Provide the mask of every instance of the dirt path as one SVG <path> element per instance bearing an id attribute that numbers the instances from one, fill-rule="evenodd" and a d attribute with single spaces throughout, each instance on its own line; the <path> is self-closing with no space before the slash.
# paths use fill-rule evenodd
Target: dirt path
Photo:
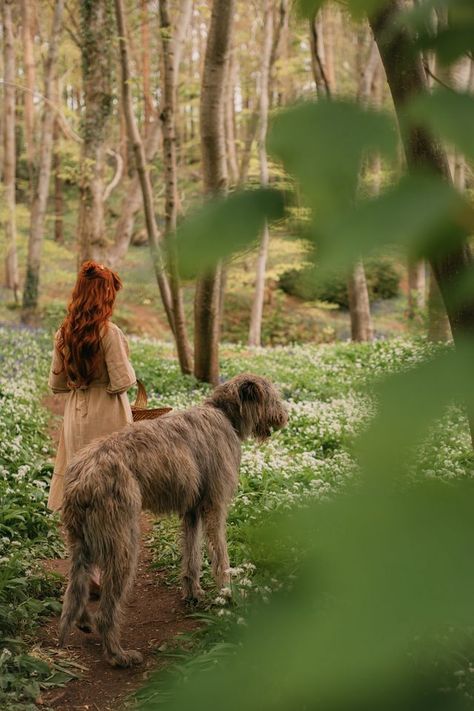
<path id="1" fill-rule="evenodd" d="M 150 570 L 151 552 L 143 542 L 136 580 L 126 608 L 126 617 L 123 627 L 123 643 L 125 647 L 139 650 L 145 656 L 143 665 L 130 669 L 113 669 L 103 659 L 99 637 L 96 632 L 86 635 L 75 628 L 69 639 L 67 651 L 70 659 L 84 668 L 81 677 L 67 683 L 65 687 L 48 690 L 41 695 L 44 706 L 63 711 L 84 710 L 119 711 L 129 694 L 141 686 L 152 670 L 161 668 L 167 662 L 166 658 L 161 659 L 159 650 L 181 632 L 191 631 L 197 624 L 182 601 L 180 590 L 165 585 L 163 572 Z M 54 617 L 44 623 L 37 635 L 36 644 L 50 656 L 58 655 L 57 640 L 58 617 Z M 44 402 L 52 414 L 50 431 L 53 441 L 57 442 L 59 430 L 58 420 L 62 410 L 62 397 L 48 396 Z M 44 561 L 46 568 L 67 576 L 68 562 L 63 560 Z M 150 532 L 150 521 L 144 516 L 142 520 L 142 542 Z M 98 605 L 94 601 L 90 608 L 94 611 Z M 64 652 L 60 657 L 64 661 Z"/>

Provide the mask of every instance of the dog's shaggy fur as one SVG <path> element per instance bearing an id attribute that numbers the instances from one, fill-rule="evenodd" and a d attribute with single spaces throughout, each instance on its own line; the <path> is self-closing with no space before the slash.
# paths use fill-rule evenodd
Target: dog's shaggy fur
<path id="1" fill-rule="evenodd" d="M 89 577 L 92 566 L 99 566 L 102 576 L 100 606 L 94 622 L 102 637 L 106 658 L 115 666 L 128 666 L 141 661 L 141 655 L 133 650 L 124 650 L 120 645 L 119 628 L 123 603 L 135 573 L 139 547 L 139 516 L 142 509 L 159 514 L 175 512 L 182 516 L 183 538 L 182 581 L 184 597 L 193 601 L 201 596 L 200 578 L 201 558 L 201 523 L 205 528 L 215 581 L 219 587 L 229 583 L 229 564 L 225 530 L 228 506 L 237 486 L 241 452 L 241 441 L 251 436 L 261 441 L 269 437 L 272 430 L 281 428 L 287 423 L 287 412 L 276 389 L 267 379 L 244 373 L 219 386 L 203 404 L 184 411 L 172 412 L 155 420 L 135 423 L 116 433 L 96 441 L 76 455 L 66 470 L 62 520 L 67 531 L 71 561 L 70 579 L 65 595 L 60 625 L 59 641 L 62 646 L 74 622 L 84 631 L 91 631 L 92 623 L 87 607 Z"/>

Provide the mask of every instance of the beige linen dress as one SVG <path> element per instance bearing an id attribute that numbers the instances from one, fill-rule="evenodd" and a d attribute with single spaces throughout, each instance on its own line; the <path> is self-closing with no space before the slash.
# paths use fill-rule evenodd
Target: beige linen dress
<path id="1" fill-rule="evenodd" d="M 101 340 L 102 360 L 95 379 L 86 388 L 68 388 L 61 355 L 57 348 L 57 333 L 48 384 L 54 393 L 67 393 L 63 422 L 48 501 L 49 509 L 60 510 L 62 503 L 64 473 L 67 465 L 75 453 L 94 439 L 117 431 L 132 421 L 132 414 L 126 391 L 136 383 L 135 372 L 129 360 L 129 352 L 127 340 L 121 330 L 113 322 L 109 322 Z"/>

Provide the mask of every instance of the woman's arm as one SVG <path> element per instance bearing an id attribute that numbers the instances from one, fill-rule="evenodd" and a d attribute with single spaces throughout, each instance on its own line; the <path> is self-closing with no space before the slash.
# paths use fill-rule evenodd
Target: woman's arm
<path id="1" fill-rule="evenodd" d="M 55 337 L 54 347 L 51 366 L 48 380 L 48 384 L 51 390 L 55 393 L 60 393 L 69 392 L 70 388 L 68 386 L 62 357 L 57 347 L 58 333 Z"/>
<path id="2" fill-rule="evenodd" d="M 129 350 L 127 341 L 124 335 L 118 327 L 110 323 L 103 338 L 104 357 L 109 377 L 109 385 L 106 390 L 111 394 L 118 394 L 126 391 L 131 387 L 136 384 L 136 376 L 129 359 Z"/>

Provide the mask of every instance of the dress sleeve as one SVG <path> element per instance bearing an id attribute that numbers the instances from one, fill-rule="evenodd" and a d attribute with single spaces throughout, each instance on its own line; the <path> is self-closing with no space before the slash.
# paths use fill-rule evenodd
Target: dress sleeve
<path id="1" fill-rule="evenodd" d="M 69 392 L 70 388 L 68 386 L 64 366 L 63 359 L 57 347 L 58 333 L 56 333 L 51 366 L 48 381 L 49 386 L 54 393 L 60 393 Z"/>
<path id="2" fill-rule="evenodd" d="M 129 359 L 129 350 L 127 341 L 124 335 L 119 328 L 112 324 L 110 324 L 104 336 L 103 340 L 104 356 L 109 378 L 109 385 L 106 389 L 109 394 L 118 394 L 126 391 L 136 383 L 136 376 Z"/>

